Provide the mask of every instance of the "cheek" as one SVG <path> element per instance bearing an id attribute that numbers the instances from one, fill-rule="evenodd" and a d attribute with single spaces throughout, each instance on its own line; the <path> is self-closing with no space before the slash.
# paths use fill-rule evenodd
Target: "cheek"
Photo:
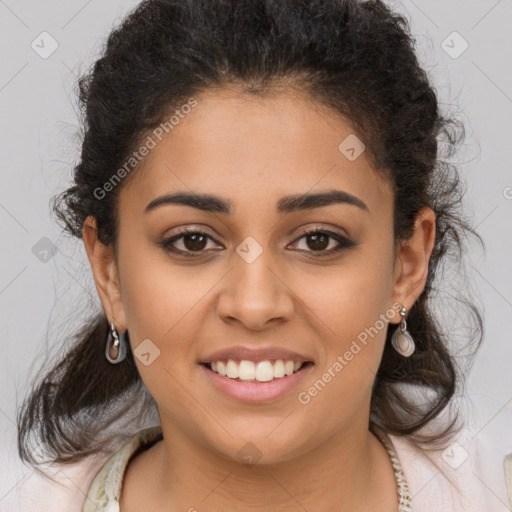
<path id="1" fill-rule="evenodd" d="M 194 277 L 193 267 L 176 267 L 167 259 L 164 251 L 158 248 L 138 247 L 133 246 L 124 251 L 122 262 L 120 259 L 122 300 L 126 315 L 128 327 L 133 348 L 146 339 L 150 339 L 160 350 L 160 365 L 167 357 L 168 351 L 173 353 L 173 361 L 178 362 L 186 357 L 192 346 L 184 336 L 185 331 L 187 338 L 194 337 L 194 330 L 198 328 L 198 323 L 191 322 L 194 310 L 215 283 L 215 276 L 206 276 L 200 280 Z"/>
<path id="2" fill-rule="evenodd" d="M 174 265 L 164 249 L 160 247 L 138 228 L 134 227 L 132 231 L 122 230 L 119 239 L 119 266 L 121 277 L 122 300 L 129 326 L 139 340 L 152 336 L 157 340 L 161 340 L 193 307 L 207 288 L 207 283 L 197 283 L 194 277 L 194 268 Z"/>
<path id="3" fill-rule="evenodd" d="M 376 322 L 391 306 L 390 299 L 392 295 L 392 276 L 389 272 L 389 266 L 386 262 L 370 259 L 364 253 L 360 253 L 346 265 L 338 266 L 336 270 L 317 274 L 314 279 L 304 278 L 300 279 L 304 301 L 318 319 L 319 323 L 324 325 L 323 330 L 328 337 L 340 340 L 340 348 L 350 339 L 357 338 L 358 334 L 373 326 Z"/>
<path id="4" fill-rule="evenodd" d="M 323 350 L 320 358 L 318 372 L 324 375 L 318 388 L 330 390 L 319 392 L 319 404 L 325 400 L 324 406 L 331 400 L 347 400 L 357 407 L 370 391 L 380 363 L 392 310 L 392 276 L 389 272 L 392 260 L 378 259 L 366 253 L 372 251 L 362 251 L 345 266 L 338 267 L 336 271 L 317 276 L 314 281 L 305 278 L 301 279 L 302 293 L 307 307 L 304 311 L 321 337 Z"/>
<path id="5" fill-rule="evenodd" d="M 146 251 L 139 249 L 125 255 L 122 267 L 125 272 L 122 289 L 122 298 L 125 309 L 130 339 L 136 365 L 143 382 L 159 406 L 163 406 L 169 414 L 176 418 L 180 416 L 180 408 L 196 406 L 190 395 L 186 390 L 192 387 L 194 375 L 190 368 L 197 355 L 193 340 L 200 338 L 200 323 L 196 319 L 202 305 L 202 300 L 215 283 L 213 276 L 206 276 L 203 280 L 194 279 L 191 270 L 183 271 L 165 261 L 165 256 L 155 256 L 155 251 Z M 143 353 L 150 353 L 149 358 L 138 357 Z"/>
<path id="6" fill-rule="evenodd" d="M 361 415 L 370 402 L 373 385 L 381 359 L 388 323 L 385 317 L 384 296 L 374 286 L 370 286 L 370 279 L 367 273 L 364 279 L 355 279 L 355 276 L 337 283 L 341 287 L 327 298 L 318 297 L 315 325 L 322 329 L 323 352 L 314 375 L 298 390 L 297 401 L 307 419 L 322 417 L 323 428 L 327 431 L 338 428 L 340 423 L 348 422 Z M 382 313 L 384 320 L 380 319 Z"/>

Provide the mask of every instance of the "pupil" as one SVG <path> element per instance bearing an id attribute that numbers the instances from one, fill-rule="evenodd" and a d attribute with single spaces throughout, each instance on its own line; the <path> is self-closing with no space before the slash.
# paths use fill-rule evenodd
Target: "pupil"
<path id="1" fill-rule="evenodd" d="M 184 244 L 188 250 L 202 250 L 204 247 L 204 241 L 207 238 L 200 234 L 192 234 L 190 235 L 185 235 L 184 240 Z M 199 239 L 203 239 L 203 243 L 201 245 L 201 242 L 197 242 L 198 240 Z M 192 244 L 187 242 L 192 239 Z"/>
<path id="2" fill-rule="evenodd" d="M 321 250 L 328 246 L 328 236 L 324 234 L 311 234 L 313 235 L 309 235 L 310 240 L 313 240 L 313 246 L 310 244 L 307 245 L 314 250 Z M 323 242 L 318 243 L 320 238 L 325 243 L 321 243 Z"/>

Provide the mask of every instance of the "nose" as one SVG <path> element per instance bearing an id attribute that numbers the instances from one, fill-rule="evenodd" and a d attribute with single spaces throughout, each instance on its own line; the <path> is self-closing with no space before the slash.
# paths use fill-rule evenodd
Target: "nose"
<path id="1" fill-rule="evenodd" d="M 220 295 L 217 305 L 217 313 L 226 323 L 238 323 L 251 330 L 263 330 L 271 324 L 290 320 L 294 311 L 293 294 L 286 280 L 282 278 L 276 268 L 272 268 L 271 262 L 264 257 L 265 251 L 255 261 L 248 263 L 242 259 L 236 262 L 232 271 L 228 273 L 224 282 L 224 287 Z"/>

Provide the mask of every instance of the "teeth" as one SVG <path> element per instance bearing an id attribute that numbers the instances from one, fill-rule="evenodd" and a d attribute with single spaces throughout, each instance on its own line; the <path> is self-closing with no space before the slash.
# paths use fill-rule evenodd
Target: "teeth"
<path id="1" fill-rule="evenodd" d="M 274 364 L 274 377 L 279 378 L 284 376 L 285 374 L 285 368 L 283 360 L 277 360 Z"/>
<path id="2" fill-rule="evenodd" d="M 235 361 L 231 359 L 227 361 L 226 370 L 226 376 L 232 379 L 234 379 L 238 378 L 239 370 L 238 366 Z"/>
<path id="3" fill-rule="evenodd" d="M 285 361 L 281 360 L 277 360 L 273 363 L 268 360 L 257 362 L 246 360 L 237 361 L 230 359 L 226 362 L 222 361 L 211 362 L 211 369 L 222 376 L 226 376 L 232 379 L 239 379 L 245 381 L 255 380 L 261 382 L 267 382 L 276 378 L 280 378 L 286 375 L 291 375 L 295 372 L 300 369 L 303 363 L 290 360 Z"/>

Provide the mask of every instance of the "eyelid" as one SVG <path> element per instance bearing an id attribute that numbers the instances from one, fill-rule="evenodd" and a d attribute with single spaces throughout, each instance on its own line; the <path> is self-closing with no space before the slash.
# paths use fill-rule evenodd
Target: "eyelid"
<path id="1" fill-rule="evenodd" d="M 346 234 L 339 233 L 328 228 L 321 226 L 310 226 L 298 231 L 295 235 L 294 241 L 303 236 L 309 234 L 314 234 L 319 232 L 348 239 Z"/>
<path id="2" fill-rule="evenodd" d="M 308 235 L 318 233 L 327 235 L 327 237 L 333 240 L 337 243 L 337 247 L 326 250 L 321 250 L 317 251 L 311 250 L 303 251 L 307 254 L 308 253 L 315 255 L 315 257 L 319 257 L 335 255 L 346 249 L 350 249 L 358 245 L 345 235 L 319 226 L 312 226 L 314 227 L 309 227 L 299 232 L 291 243 L 293 244 L 298 243 L 302 239 Z"/>
<path id="3" fill-rule="evenodd" d="M 337 242 L 338 246 L 329 250 L 321 251 L 308 250 L 304 251 L 299 250 L 299 252 L 311 253 L 321 257 L 336 254 L 340 252 L 344 249 L 349 249 L 358 245 L 345 235 L 320 226 L 310 226 L 300 231 L 295 236 L 290 244 L 298 243 L 301 239 L 310 234 L 322 233 L 326 235 Z M 197 234 L 204 235 L 214 243 L 219 244 L 215 237 L 206 231 L 201 227 L 185 226 L 177 228 L 177 233 L 163 239 L 159 244 L 167 251 L 178 255 L 191 256 L 200 256 L 212 251 L 204 250 L 195 252 L 193 251 L 184 251 L 180 249 L 172 249 L 173 243 L 183 239 L 183 235 L 189 234 Z"/>

